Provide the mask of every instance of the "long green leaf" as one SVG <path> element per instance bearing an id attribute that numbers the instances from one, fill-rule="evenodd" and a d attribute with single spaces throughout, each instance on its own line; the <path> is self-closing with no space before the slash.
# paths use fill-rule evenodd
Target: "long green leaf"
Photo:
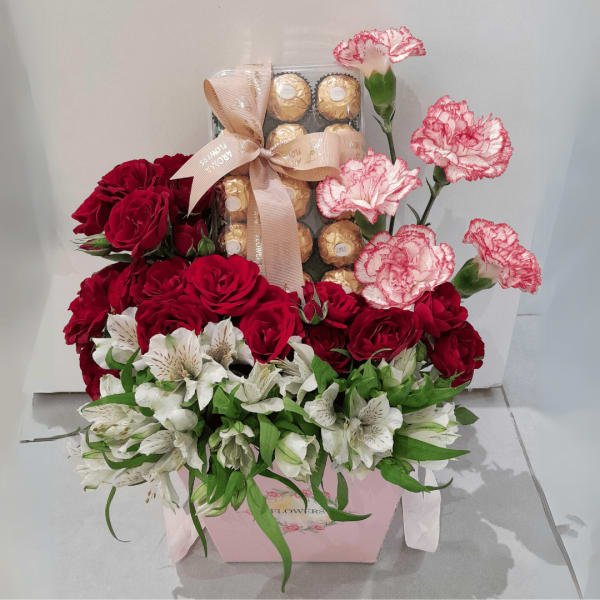
<path id="1" fill-rule="evenodd" d="M 155 463 L 164 455 L 160 454 L 140 455 L 120 461 L 114 461 L 108 458 L 104 452 L 103 455 L 106 463 L 112 470 L 119 470 L 125 468 L 132 468 L 140 466 L 140 465 L 148 462 Z"/>
<path id="2" fill-rule="evenodd" d="M 215 476 L 215 485 L 213 493 L 210 497 L 209 502 L 215 502 L 222 497 L 225 491 L 229 477 L 230 470 L 223 467 L 214 454 L 211 461 L 211 469 Z"/>
<path id="3" fill-rule="evenodd" d="M 326 362 L 315 355 L 311 362 L 311 368 L 315 375 L 318 386 L 318 394 L 322 393 L 335 379 L 337 375 L 336 371 Z"/>
<path id="4" fill-rule="evenodd" d="M 232 471 L 230 475 L 223 495 L 220 502 L 221 508 L 226 508 L 232 499 L 237 490 L 244 484 L 244 478 L 243 474 L 239 471 Z"/>
<path id="5" fill-rule="evenodd" d="M 121 371 L 126 365 L 117 361 L 112 357 L 112 352 L 114 348 L 110 347 L 105 358 L 106 363 L 111 370 L 116 370 Z"/>
<path id="6" fill-rule="evenodd" d="M 281 591 L 285 593 L 285 586 L 291 573 L 292 558 L 290 550 L 278 524 L 269 508 L 265 498 L 257 485 L 253 479 L 249 478 L 246 480 L 247 498 L 248 506 L 256 522 L 273 544 L 281 556 L 283 565 L 283 577 Z"/>
<path id="7" fill-rule="evenodd" d="M 200 539 L 203 546 L 204 552 L 205 557 L 207 557 L 207 541 L 202 527 L 197 516 L 195 505 L 192 499 L 192 495 L 194 487 L 195 479 L 195 475 L 193 471 L 189 469 L 188 488 L 188 501 L 190 513 L 190 516 Z"/>
<path id="8" fill-rule="evenodd" d="M 121 371 L 120 377 L 122 386 L 126 392 L 132 392 L 134 383 L 133 372 L 133 363 L 135 359 L 139 353 L 139 349 L 133 353 L 124 366 Z"/>
<path id="9" fill-rule="evenodd" d="M 458 450 L 440 447 L 406 436 L 396 433 L 394 437 L 393 455 L 395 458 L 419 461 L 426 461 L 445 460 L 458 457 L 470 452 L 466 450 Z"/>
<path id="10" fill-rule="evenodd" d="M 470 425 L 476 422 L 479 418 L 472 412 L 463 406 L 455 407 L 455 417 L 458 423 L 462 425 Z"/>
<path id="11" fill-rule="evenodd" d="M 116 492 L 116 488 L 117 487 L 113 486 L 110 491 L 107 500 L 105 508 L 105 518 L 108 529 L 111 534 L 117 541 L 126 543 L 130 540 L 122 540 L 117 537 L 114 531 L 110 518 L 110 508 L 111 504 Z"/>
<path id="12" fill-rule="evenodd" d="M 409 475 L 410 471 L 400 463 L 394 459 L 390 458 L 386 458 L 379 462 L 377 467 L 380 471 L 383 478 L 389 482 L 399 486 L 412 492 L 428 492 L 443 489 L 452 483 L 452 479 L 444 485 L 438 486 L 425 486 Z"/>
<path id="13" fill-rule="evenodd" d="M 258 419 L 260 426 L 260 454 L 265 463 L 269 466 L 271 466 L 273 459 L 273 454 L 278 441 L 280 437 L 279 429 L 274 425 L 266 415 L 262 414 L 258 414 Z"/>
<path id="14" fill-rule="evenodd" d="M 302 500 L 304 504 L 306 511 L 307 507 L 307 498 L 297 485 L 293 481 L 270 470 L 266 470 L 259 474 L 262 476 L 274 479 L 285 485 L 297 494 Z"/>
<path id="15" fill-rule="evenodd" d="M 337 476 L 337 496 L 336 501 L 338 509 L 343 510 L 347 506 L 348 502 L 348 488 L 347 483 L 342 473 L 338 471 Z"/>
<path id="16" fill-rule="evenodd" d="M 235 492 L 231 500 L 231 504 L 232 508 L 236 511 L 240 508 L 241 504 L 244 502 L 246 495 L 246 484 L 244 479 L 241 487 Z"/>

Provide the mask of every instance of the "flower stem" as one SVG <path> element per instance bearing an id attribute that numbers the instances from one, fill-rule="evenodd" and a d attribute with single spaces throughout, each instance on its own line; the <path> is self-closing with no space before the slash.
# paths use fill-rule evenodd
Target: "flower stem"
<path id="1" fill-rule="evenodd" d="M 392 122 L 391 118 L 383 121 L 382 128 L 387 138 L 389 147 L 390 159 L 392 163 L 396 163 L 396 155 L 395 146 L 393 138 Z M 395 214 L 390 217 L 389 227 L 388 230 L 392 236 L 394 232 Z"/>
<path id="2" fill-rule="evenodd" d="M 430 198 L 422 215 L 417 221 L 417 225 L 426 225 L 428 217 L 432 207 L 442 188 L 450 183 L 446 179 L 444 171 L 436 166 L 434 169 L 434 183 L 433 188 L 428 180 L 427 182 L 430 190 Z"/>
<path id="3" fill-rule="evenodd" d="M 28 439 L 20 440 L 20 443 L 36 443 L 40 442 L 53 441 L 65 438 L 74 436 L 80 433 L 81 429 L 79 426 L 77 429 L 71 432 L 56 435 L 48 437 Z"/>

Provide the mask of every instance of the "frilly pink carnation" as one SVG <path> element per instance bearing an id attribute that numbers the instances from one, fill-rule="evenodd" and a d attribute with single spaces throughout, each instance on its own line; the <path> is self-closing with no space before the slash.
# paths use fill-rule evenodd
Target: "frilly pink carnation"
<path id="1" fill-rule="evenodd" d="M 335 48 L 333 52 L 336 61 L 346 67 L 360 69 L 367 78 L 375 71 L 385 73 L 390 67 L 390 63 L 399 62 L 411 56 L 421 56 L 426 54 L 422 41 L 414 37 L 407 27 L 391 28 L 381 31 L 376 30 L 366 31 L 361 31 L 348 40 L 340 42 Z"/>
<path id="2" fill-rule="evenodd" d="M 479 264 L 479 276 L 497 280 L 502 288 L 518 288 L 533 294 L 541 284 L 541 270 L 534 254 L 519 244 L 517 233 L 506 223 L 497 224 L 484 219 L 473 219 L 470 223 L 468 230 L 463 239 L 463 243 L 470 243 L 474 245 L 480 255 L 475 259 Z"/>
<path id="3" fill-rule="evenodd" d="M 466 101 L 454 102 L 446 94 L 429 108 L 421 127 L 411 135 L 411 147 L 417 156 L 427 163 L 436 165 L 444 169 L 447 180 L 452 183 L 462 178 L 471 181 L 485 177 L 493 178 L 502 174 L 506 169 L 513 150 L 508 135 L 500 119 L 489 116 L 475 121 L 473 112 L 469 110 Z"/>
<path id="4" fill-rule="evenodd" d="M 436 234 L 427 227 L 419 225 L 404 225 L 392 236 L 386 232 L 379 233 L 372 239 L 359 256 L 355 264 L 355 276 L 360 283 L 367 284 L 361 293 L 371 306 L 376 308 L 407 307 L 413 304 L 424 292 L 432 290 L 449 279 L 454 269 L 454 252 L 448 244 L 436 245 Z"/>
<path id="5" fill-rule="evenodd" d="M 405 161 L 398 158 L 394 164 L 385 155 L 375 153 L 371 147 L 365 157 L 361 160 L 350 159 L 340 166 L 341 181 L 331 176 L 318 183 L 316 195 L 317 204 L 322 215 L 327 218 L 336 218 L 349 211 L 360 211 L 373 225 L 380 214 L 395 215 L 400 201 L 413 189 L 422 185 L 417 176 L 420 169 L 409 170 Z"/>

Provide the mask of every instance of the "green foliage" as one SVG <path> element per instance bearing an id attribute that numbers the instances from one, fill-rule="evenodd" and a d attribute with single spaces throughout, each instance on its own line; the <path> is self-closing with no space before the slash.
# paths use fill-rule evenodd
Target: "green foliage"
<path id="1" fill-rule="evenodd" d="M 196 479 L 194 471 L 188 468 L 189 473 L 188 484 L 188 503 L 190 512 L 190 516 L 200 539 L 203 547 L 205 557 L 207 557 L 207 541 L 202 527 L 197 516 L 196 509 L 193 498 L 194 487 L 195 479 Z"/>
<path id="2" fill-rule="evenodd" d="M 401 460 L 391 457 L 384 459 L 378 463 L 377 468 L 381 473 L 382 477 L 388 481 L 405 489 L 412 492 L 428 492 L 444 488 L 451 484 L 451 479 L 447 484 L 440 486 L 425 486 L 409 475 L 414 468 L 407 461 Z"/>
<path id="3" fill-rule="evenodd" d="M 122 542 L 128 542 L 128 540 L 122 540 L 116 536 L 110 518 L 110 508 L 111 504 L 116 492 L 116 487 L 112 486 L 108 496 L 107 501 L 105 507 L 105 520 L 110 533 L 117 541 Z"/>
<path id="4" fill-rule="evenodd" d="M 233 419 L 238 419 L 242 417 L 243 413 L 240 401 L 235 397 L 234 392 L 229 393 L 225 392 L 221 386 L 215 387 L 212 403 L 212 409 L 214 413 L 223 415 Z"/>
<path id="5" fill-rule="evenodd" d="M 315 355 L 312 360 L 311 364 L 311 368 L 314 372 L 317 383 L 319 393 L 322 393 L 337 377 L 336 371 L 326 362 L 322 360 L 317 356 Z"/>
<path id="6" fill-rule="evenodd" d="M 468 383 L 455 387 L 450 387 L 448 380 L 441 378 L 436 379 L 434 383 L 428 374 L 424 374 L 424 383 L 416 389 L 410 391 L 408 395 L 401 403 L 403 407 L 403 412 L 413 412 L 427 407 L 433 405 L 448 401 L 467 387 Z"/>
<path id="7" fill-rule="evenodd" d="M 347 506 L 348 502 L 348 488 L 347 483 L 342 473 L 338 471 L 337 476 L 337 488 L 336 501 L 338 509 L 343 510 Z"/>
<path id="8" fill-rule="evenodd" d="M 368 240 L 372 239 L 376 234 L 386 230 L 386 215 L 380 215 L 374 224 L 371 224 L 367 218 L 359 211 L 354 212 L 354 221 L 359 227 L 364 237 Z"/>
<path id="9" fill-rule="evenodd" d="M 258 414 L 258 419 L 260 426 L 260 456 L 269 467 L 272 463 L 274 450 L 280 437 L 280 431 L 270 420 L 265 414 Z"/>
<path id="10" fill-rule="evenodd" d="M 436 446 L 401 434 L 397 432 L 394 435 L 393 457 L 399 459 L 405 459 L 417 461 L 431 461 L 451 459 L 469 453 L 465 450 L 458 450 Z"/>
<path id="11" fill-rule="evenodd" d="M 457 422 L 462 425 L 470 425 L 476 422 L 479 418 L 472 412 L 466 408 L 462 406 L 456 407 L 454 412 Z"/>

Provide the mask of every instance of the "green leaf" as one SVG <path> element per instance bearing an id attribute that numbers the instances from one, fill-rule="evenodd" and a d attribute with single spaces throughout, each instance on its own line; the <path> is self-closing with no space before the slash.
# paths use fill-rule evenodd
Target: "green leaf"
<path id="1" fill-rule="evenodd" d="M 211 470 L 215 476 L 215 485 L 214 490 L 210 498 L 209 502 L 215 502 L 224 495 L 229 476 L 230 470 L 223 467 L 216 457 L 217 456 L 211 456 Z"/>
<path id="2" fill-rule="evenodd" d="M 126 253 L 118 253 L 114 254 L 110 254 L 104 257 L 107 259 L 116 262 L 124 262 L 129 263 L 133 261 L 133 259 L 131 255 Z"/>
<path id="3" fill-rule="evenodd" d="M 409 204 L 407 204 L 408 208 L 410 209 L 416 220 L 417 224 L 420 222 L 420 216 L 416 209 Z M 429 181 L 428 184 L 429 186 Z"/>
<path id="4" fill-rule="evenodd" d="M 273 479 L 274 479 L 285 485 L 297 494 L 302 500 L 304 504 L 306 511 L 307 505 L 307 499 L 304 494 L 296 484 L 291 480 L 274 472 L 269 470 L 262 471 L 259 475 Z"/>
<path id="5" fill-rule="evenodd" d="M 242 411 L 239 400 L 233 394 L 227 394 L 220 386 L 215 389 L 212 401 L 212 409 L 214 413 L 221 414 L 233 419 L 239 419 L 242 415 Z"/>
<path id="6" fill-rule="evenodd" d="M 338 509 L 343 510 L 347 506 L 348 502 L 348 488 L 347 483 L 342 473 L 338 471 L 337 476 L 337 496 L 336 501 Z"/>
<path id="7" fill-rule="evenodd" d="M 445 460 L 458 457 L 470 452 L 466 450 L 458 450 L 440 447 L 406 436 L 400 434 L 396 432 L 394 436 L 393 456 L 399 459 L 403 459 L 419 461 L 426 461 Z"/>
<path id="8" fill-rule="evenodd" d="M 435 386 L 428 374 L 424 375 L 425 383 L 420 387 L 411 391 L 407 397 L 401 402 L 404 408 L 403 412 L 413 412 L 434 404 L 438 404 L 449 400 L 464 390 L 467 386 L 468 382 L 456 387 L 446 387 L 447 383 L 444 379 L 437 380 Z"/>
<path id="9" fill-rule="evenodd" d="M 89 426 L 86 430 L 85 437 L 86 445 L 93 450 L 98 451 L 102 453 L 106 452 L 110 452 L 109 446 L 103 441 L 89 441 Z"/>
<path id="10" fill-rule="evenodd" d="M 111 504 L 116 492 L 116 488 L 117 487 L 113 486 L 110 491 L 106 504 L 105 509 L 105 518 L 108 529 L 111 534 L 117 541 L 122 542 L 127 542 L 130 540 L 122 540 L 117 537 L 112 526 L 110 518 L 110 508 Z"/>
<path id="11" fill-rule="evenodd" d="M 149 382 L 153 380 L 153 376 L 149 368 L 147 368 L 143 370 L 136 373 L 135 383 L 139 386 L 140 385 L 144 383 Z"/>
<path id="12" fill-rule="evenodd" d="M 325 510 L 332 521 L 357 521 L 367 519 L 371 514 L 360 515 L 344 512 L 344 511 L 330 506 L 325 495 L 319 487 L 321 484 L 327 456 L 325 452 L 321 450 L 317 459 L 316 466 L 310 478 L 313 495 L 316 502 Z"/>
<path id="13" fill-rule="evenodd" d="M 354 221 L 359 227 L 363 236 L 368 240 L 371 240 L 376 234 L 386 230 L 386 215 L 379 215 L 375 223 L 371 224 L 367 218 L 359 211 L 354 212 Z"/>
<path id="14" fill-rule="evenodd" d="M 326 362 L 322 360 L 317 356 L 315 355 L 311 362 L 311 368 L 315 375 L 318 387 L 318 392 L 321 393 L 332 383 L 333 383 L 337 375 L 336 371 Z"/>
<path id="15" fill-rule="evenodd" d="M 134 383 L 133 374 L 133 363 L 135 359 L 139 353 L 139 347 L 131 356 L 127 361 L 122 370 L 120 375 L 121 383 L 126 393 L 127 392 L 132 392 Z"/>
<path id="16" fill-rule="evenodd" d="M 472 412 L 463 406 L 455 407 L 455 417 L 458 423 L 462 425 L 470 425 L 476 422 L 479 418 Z"/>
<path id="17" fill-rule="evenodd" d="M 110 347 L 105 358 L 105 360 L 110 370 L 116 370 L 121 371 L 126 365 L 117 361 L 113 359 L 112 354 L 113 349 L 114 348 Z"/>
<path id="18" fill-rule="evenodd" d="M 82 410 L 90 407 L 108 404 L 120 404 L 129 406 L 136 409 L 145 416 L 153 416 L 153 411 L 149 408 L 141 407 L 136 404 L 135 400 L 135 396 L 133 392 L 126 392 L 124 393 L 110 395 L 88 403 L 82 407 Z"/>
<path id="19" fill-rule="evenodd" d="M 280 431 L 270 420 L 265 414 L 258 414 L 258 419 L 260 426 L 260 454 L 265 463 L 269 466 L 272 464 L 274 450 L 280 437 Z"/>
<path id="20" fill-rule="evenodd" d="M 220 503 L 222 508 L 227 508 L 228 503 L 229 504 L 237 490 L 244 485 L 245 480 L 243 474 L 239 471 L 232 471 L 227 482 L 227 486 L 226 487 Z"/>
<path id="21" fill-rule="evenodd" d="M 155 463 L 164 455 L 160 454 L 140 455 L 120 461 L 114 461 L 108 458 L 104 452 L 103 456 L 107 465 L 114 470 L 118 470 L 126 468 L 132 468 L 140 466 L 140 465 L 148 462 Z"/>
<path id="22" fill-rule="evenodd" d="M 377 467 L 380 471 L 383 478 L 391 483 L 399 486 L 412 492 L 428 492 L 444 488 L 448 486 L 452 483 L 452 479 L 447 483 L 441 486 L 425 486 L 409 475 L 413 467 L 405 461 L 399 461 L 393 458 L 385 458 L 378 463 Z"/>
<path id="23" fill-rule="evenodd" d="M 310 423 L 314 423 L 310 417 L 303 407 L 298 404 L 288 396 L 284 396 L 283 399 L 284 409 L 292 413 L 295 413 L 303 417 L 305 421 Z"/>
<path id="24" fill-rule="evenodd" d="M 189 469 L 188 490 L 188 505 L 189 503 L 190 516 L 200 539 L 203 546 L 204 552 L 205 557 L 207 557 L 207 541 L 202 527 L 197 516 L 196 509 L 195 505 L 192 498 L 192 494 L 194 489 L 195 475 L 193 471 Z"/>
<path id="25" fill-rule="evenodd" d="M 246 496 L 246 484 L 244 479 L 241 487 L 235 492 L 231 500 L 231 506 L 236 512 L 240 507 L 244 501 Z"/>
<path id="26" fill-rule="evenodd" d="M 283 564 L 283 577 L 281 591 L 285 593 L 285 586 L 290 575 L 291 571 L 292 559 L 290 550 L 278 524 L 271 512 L 265 498 L 257 485 L 253 479 L 248 478 L 246 482 L 247 496 L 247 500 L 249 508 L 256 522 L 273 544 L 281 556 Z"/>

